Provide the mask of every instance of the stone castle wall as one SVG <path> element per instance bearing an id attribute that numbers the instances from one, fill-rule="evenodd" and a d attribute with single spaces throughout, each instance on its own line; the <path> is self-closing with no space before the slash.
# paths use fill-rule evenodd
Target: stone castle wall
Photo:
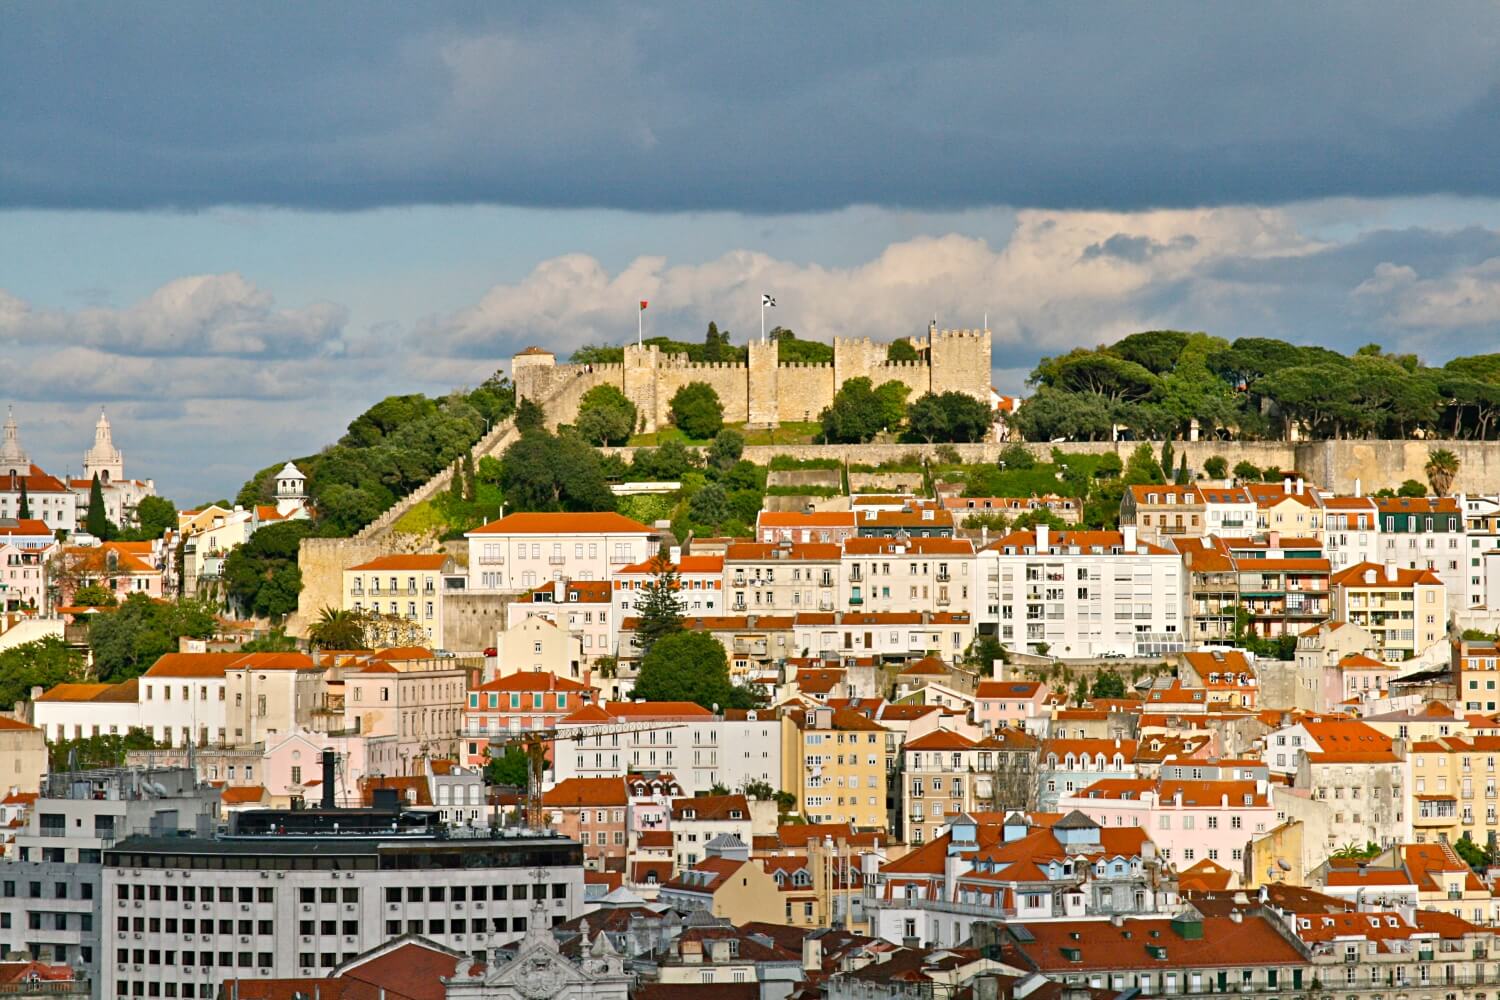
<path id="1" fill-rule="evenodd" d="M 868 376 L 875 385 L 894 380 L 908 387 L 912 399 L 927 392 L 962 391 L 984 400 L 989 398 L 991 337 L 988 331 L 933 331 L 916 345 L 930 353 L 927 361 L 895 363 L 886 361 L 887 345 L 865 338 L 835 339 L 832 364 L 780 363 L 777 343 L 750 342 L 745 363 L 694 363 L 650 345 L 624 347 L 624 363 L 588 366 L 554 363 L 551 354 L 526 354 L 513 359 L 512 370 L 519 397 L 546 402 L 550 425 L 574 422 L 583 393 L 598 384 L 613 384 L 638 407 L 644 430 L 653 431 L 669 423 L 670 400 L 678 390 L 693 382 L 705 382 L 717 392 L 728 422 L 770 427 L 783 422 L 815 420 L 845 381 Z"/>

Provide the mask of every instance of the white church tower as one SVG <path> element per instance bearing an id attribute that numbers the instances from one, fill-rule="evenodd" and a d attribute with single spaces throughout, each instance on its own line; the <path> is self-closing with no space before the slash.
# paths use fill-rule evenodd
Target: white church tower
<path id="1" fill-rule="evenodd" d="M 277 474 L 276 481 L 276 496 L 277 512 L 284 516 L 304 508 L 307 500 L 306 485 L 306 477 L 292 462 L 287 462 Z"/>
<path id="2" fill-rule="evenodd" d="M 20 476 L 30 476 L 31 464 L 29 457 L 20 444 L 17 424 L 13 414 L 13 408 L 8 407 L 7 418 L 3 428 L 3 438 L 0 438 L 0 476 L 9 478 L 12 474 Z"/>
<path id="3" fill-rule="evenodd" d="M 124 480 L 122 453 L 113 445 L 111 426 L 102 408 L 100 416 L 95 428 L 95 443 L 84 455 L 84 479 L 91 479 L 97 473 L 102 486 Z"/>

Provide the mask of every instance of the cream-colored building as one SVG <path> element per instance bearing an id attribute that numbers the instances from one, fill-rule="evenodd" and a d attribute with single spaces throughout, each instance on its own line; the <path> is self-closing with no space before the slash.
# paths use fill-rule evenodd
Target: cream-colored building
<path id="1" fill-rule="evenodd" d="M 48 761 L 46 739 L 41 729 L 5 716 L 0 716 L 0 796 L 11 790 L 22 793 L 34 793 L 39 791 L 40 779 L 48 770 Z"/>
<path id="2" fill-rule="evenodd" d="M 651 528 L 616 513 L 514 513 L 467 533 L 469 557 L 467 590 L 476 591 L 527 591 L 553 580 L 612 580 L 617 569 L 643 562 L 656 552 Z"/>
<path id="3" fill-rule="evenodd" d="M 1332 576 L 1333 618 L 1346 621 L 1367 630 L 1371 634 L 1380 659 L 1393 663 L 1412 658 L 1446 638 L 1448 623 L 1447 588 L 1433 570 L 1397 567 L 1393 564 L 1359 563 Z"/>
<path id="4" fill-rule="evenodd" d="M 442 553 L 385 556 L 347 568 L 343 574 L 343 609 L 399 619 L 421 628 L 427 644 L 439 646 L 443 643 L 445 576 L 455 573 L 453 558 Z"/>
<path id="5" fill-rule="evenodd" d="M 869 613 L 908 612 L 972 612 L 978 603 L 977 567 L 973 543 L 963 538 L 925 537 L 899 538 L 864 537 L 847 539 L 843 544 L 844 564 L 840 579 L 840 609 Z"/>
<path id="6" fill-rule="evenodd" d="M 1412 742 L 1409 754 L 1413 783 L 1411 809 L 1413 836 L 1417 843 L 1455 842 L 1466 834 L 1476 845 L 1485 846 L 1491 836 L 1500 836 L 1500 775 L 1496 764 L 1500 757 L 1500 737 L 1455 735 Z"/>
<path id="7" fill-rule="evenodd" d="M 398 774 L 426 774 L 420 763 L 427 758 L 458 758 L 466 695 L 466 672 L 458 669 L 418 669 L 399 671 L 388 662 L 376 662 L 345 675 L 344 730 L 356 730 L 365 737 L 395 736 L 397 740 L 396 751 Z"/>
<path id="8" fill-rule="evenodd" d="M 584 664 L 591 665 L 597 658 L 615 655 L 614 621 L 625 616 L 612 606 L 612 593 L 610 583 L 605 581 L 554 581 L 533 590 L 506 605 L 506 629 L 515 629 L 529 617 L 538 616 L 565 627 L 581 640 Z"/>
<path id="9" fill-rule="evenodd" d="M 225 724 L 229 743 L 234 746 L 269 745 L 279 737 L 300 729 L 324 733 L 343 720 L 329 711 L 327 703 L 326 669 L 314 664 L 311 657 L 302 653 L 266 653 L 248 655 L 225 671 Z"/>
<path id="10" fill-rule="evenodd" d="M 825 542 L 738 542 L 728 545 L 723 561 L 723 570 L 726 614 L 786 614 L 804 611 L 833 611 L 838 598 L 841 552 L 840 544 Z"/>
<path id="11" fill-rule="evenodd" d="M 585 682 L 584 653 L 580 634 L 542 614 L 532 614 L 497 635 L 497 676 L 501 677 L 520 672 L 546 673 L 576 681 Z"/>
<path id="12" fill-rule="evenodd" d="M 782 790 L 795 796 L 800 811 L 810 823 L 847 823 L 860 829 L 885 829 L 887 822 L 886 798 L 887 772 L 885 764 L 886 728 L 851 709 L 834 709 L 821 705 L 804 707 L 786 706 L 782 712 Z"/>

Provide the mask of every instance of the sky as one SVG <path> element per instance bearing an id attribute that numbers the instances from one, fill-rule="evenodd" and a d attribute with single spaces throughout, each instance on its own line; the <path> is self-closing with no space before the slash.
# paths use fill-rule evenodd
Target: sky
<path id="1" fill-rule="evenodd" d="M 1372 340 L 1430 361 L 1500 348 L 1500 12 L 1493 3 L 993 4 L 384 3 L 57 3 L 0 4 L 0 403 L 12 404 L 33 460 L 56 473 L 79 469 L 100 406 L 110 415 L 128 470 L 184 504 L 231 495 L 255 469 L 318 450 L 381 396 L 477 385 L 530 343 L 557 351 L 634 338 L 637 300 L 648 299 L 647 333 L 698 339 L 712 319 L 741 342 L 759 332 L 761 292 L 777 296 L 773 320 L 811 338 L 905 336 L 938 325 L 994 331 L 994 384 L 1018 392 L 1039 357 L 1163 326 L 1353 348 Z"/>

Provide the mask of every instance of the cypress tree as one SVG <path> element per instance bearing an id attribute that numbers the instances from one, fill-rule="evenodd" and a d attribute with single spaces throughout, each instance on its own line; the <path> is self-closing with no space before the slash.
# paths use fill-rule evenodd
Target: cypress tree
<path id="1" fill-rule="evenodd" d="M 464 477 L 461 463 L 456 459 L 453 465 L 450 483 L 450 495 L 453 500 L 459 501 L 464 499 Z"/>
<path id="2" fill-rule="evenodd" d="M 108 539 L 110 523 L 107 518 L 101 484 L 97 472 L 92 477 L 90 489 L 89 502 L 85 523 L 85 528 L 88 533 L 99 539 Z"/>
<path id="3" fill-rule="evenodd" d="M 20 479 L 20 487 L 17 516 L 21 519 L 29 519 L 31 516 L 29 505 L 29 498 L 25 478 Z"/>
<path id="4" fill-rule="evenodd" d="M 475 466 L 471 451 L 465 451 L 462 460 L 462 466 L 464 486 L 464 497 L 466 501 L 472 502 L 476 499 Z"/>

